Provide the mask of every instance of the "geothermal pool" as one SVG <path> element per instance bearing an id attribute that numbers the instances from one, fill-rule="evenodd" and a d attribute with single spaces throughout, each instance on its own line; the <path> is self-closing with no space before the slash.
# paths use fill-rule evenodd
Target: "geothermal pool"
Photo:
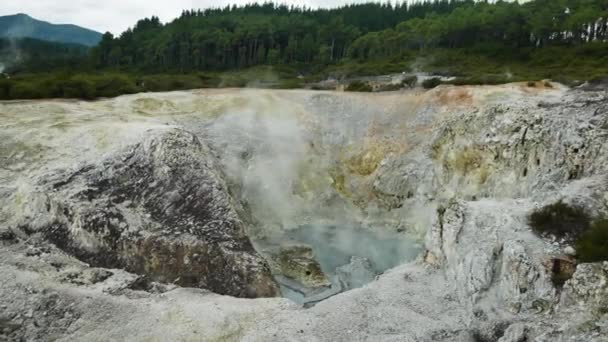
<path id="1" fill-rule="evenodd" d="M 0 170 L 0 220 L 28 218 L 28 197 L 39 181 L 57 170 L 73 170 L 88 164 L 97 164 L 137 145 L 148 136 L 157 135 L 166 130 L 184 127 L 210 149 L 201 152 L 217 163 L 236 200 L 245 204 L 243 219 L 249 222 L 249 237 L 265 248 L 275 249 L 269 256 L 287 255 L 294 268 L 285 270 L 273 267 L 283 295 L 300 304 L 310 305 L 339 293 L 366 285 L 387 270 L 414 259 L 420 253 L 420 246 L 406 234 L 421 236 L 410 230 L 419 218 L 387 208 L 396 196 L 382 188 L 383 179 L 374 180 L 374 171 L 381 167 L 380 162 L 386 155 L 403 151 L 416 138 L 417 120 L 403 120 L 403 108 L 416 108 L 417 96 L 395 93 L 370 96 L 335 93 L 296 91 L 273 92 L 254 90 L 207 90 L 201 91 L 133 95 L 101 101 L 21 101 L 0 104 L 2 123 L 0 150 L 7 151 L 0 159 L 5 164 Z M 306 275 L 307 266 L 317 271 Z M 395 121 L 408 123 L 395 128 Z M 375 207 L 372 217 L 366 210 Z"/>
<path id="2" fill-rule="evenodd" d="M 288 249 L 300 248 L 300 253 L 291 253 L 292 259 L 301 258 L 308 267 L 311 262 L 318 264 L 320 270 L 325 276 L 324 281 L 308 284 L 297 279 L 298 275 L 304 278 L 312 272 L 318 272 L 316 265 L 312 268 L 307 268 L 300 274 L 292 272 L 297 277 L 291 277 L 283 275 L 276 275 L 277 280 L 280 285 L 283 296 L 308 307 L 339 293 L 363 286 L 372 281 L 379 275 L 386 271 L 403 263 L 414 260 L 422 249 L 421 245 L 413 239 L 404 234 L 386 231 L 377 231 L 369 228 L 353 225 L 305 224 L 292 229 L 287 229 L 280 236 L 270 240 L 259 242 L 261 249 L 267 251 L 283 247 Z M 306 255 L 302 256 L 301 248 L 306 248 Z"/>

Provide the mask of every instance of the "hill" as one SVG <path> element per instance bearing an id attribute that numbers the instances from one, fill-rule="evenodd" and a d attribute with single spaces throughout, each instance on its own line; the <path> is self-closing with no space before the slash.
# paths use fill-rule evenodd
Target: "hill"
<path id="1" fill-rule="evenodd" d="M 287 65 L 298 68 L 302 74 L 314 74 L 320 70 L 331 71 L 337 77 L 363 74 L 374 75 L 411 70 L 420 70 L 460 76 L 495 76 L 514 75 L 521 78 L 550 78 L 563 75 L 565 70 L 575 78 L 586 78 L 606 73 L 608 42 L 608 2 L 604 0 L 538 0 L 526 2 L 455 0 L 430 0 L 411 4 L 370 3 L 330 9 L 316 9 L 292 7 L 270 3 L 186 11 L 174 21 L 164 24 L 156 17 L 140 20 L 135 26 L 116 37 L 107 33 L 91 52 L 97 67 L 152 72 L 184 72 L 218 70 L 235 70 L 262 65 Z"/>
<path id="2" fill-rule="evenodd" d="M 0 16 L 0 37 L 7 38 L 32 38 L 42 40 L 55 42 L 79 44 L 87 46 L 92 46 L 97 44 L 101 38 L 101 33 L 74 25 L 68 24 L 55 24 L 35 19 L 25 14 L 15 14 L 17 15 Z"/>

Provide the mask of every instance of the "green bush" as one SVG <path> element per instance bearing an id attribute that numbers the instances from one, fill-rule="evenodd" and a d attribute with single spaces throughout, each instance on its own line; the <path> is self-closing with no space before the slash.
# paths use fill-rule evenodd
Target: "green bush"
<path id="1" fill-rule="evenodd" d="M 346 91 L 355 92 L 372 92 L 372 88 L 367 82 L 359 81 L 352 81 L 345 89 Z"/>
<path id="2" fill-rule="evenodd" d="M 582 207 L 566 204 L 562 201 L 557 202 L 546 206 L 532 213 L 529 217 L 529 223 L 534 231 L 541 235 L 552 234 L 559 238 L 565 238 L 569 240 L 574 241 L 578 236 L 589 228 L 591 219 L 589 214 Z"/>
<path id="3" fill-rule="evenodd" d="M 10 98 L 9 95 L 12 84 L 10 80 L 4 78 L 0 74 L 0 99 L 1 99 L 5 100 Z"/>
<path id="4" fill-rule="evenodd" d="M 49 96 L 45 93 L 41 84 L 33 82 L 20 82 L 13 85 L 10 89 L 9 97 L 12 99 L 38 99 L 47 97 Z"/>
<path id="5" fill-rule="evenodd" d="M 413 88 L 417 85 L 418 81 L 418 77 L 414 75 L 410 76 L 406 76 L 401 82 L 402 85 L 405 86 L 412 88 Z"/>
<path id="6" fill-rule="evenodd" d="M 227 75 L 223 77 L 222 76 L 222 80 L 220 84 L 220 87 L 231 88 L 241 88 L 246 87 L 249 82 L 247 79 L 241 76 L 237 75 Z"/>
<path id="7" fill-rule="evenodd" d="M 403 88 L 403 85 L 400 83 L 396 83 L 398 84 L 385 84 L 378 87 L 376 91 L 381 92 L 390 91 L 394 91 L 399 90 Z"/>
<path id="8" fill-rule="evenodd" d="M 580 262 L 591 262 L 608 261 L 608 219 L 603 218 L 594 221 L 590 228 L 581 235 L 576 243 L 577 256 Z"/>
<path id="9" fill-rule="evenodd" d="M 94 79 L 95 85 L 95 92 L 97 97 L 112 97 L 119 96 L 125 94 L 130 94 L 135 93 L 139 91 L 135 84 L 135 81 L 129 78 L 125 75 L 105 75 Z"/>
<path id="10" fill-rule="evenodd" d="M 432 89 L 442 84 L 442 82 L 440 78 L 434 77 L 436 78 L 430 78 L 423 81 L 422 84 L 423 88 L 428 89 Z"/>
<path id="11" fill-rule="evenodd" d="M 213 74 L 205 74 L 201 73 L 197 75 L 200 81 L 201 87 L 202 88 L 214 88 L 218 87 L 221 82 L 221 80 L 217 75 Z"/>
<path id="12" fill-rule="evenodd" d="M 580 262 L 595 262 L 608 260 L 608 218 L 598 218 L 592 221 L 589 214 L 581 207 L 573 205 L 568 205 L 561 201 L 546 206 L 532 213 L 529 217 L 529 223 L 533 230 L 540 235 L 552 234 L 559 238 L 565 238 L 566 242 L 576 244 L 577 258 Z"/>
<path id="13" fill-rule="evenodd" d="M 58 82 L 56 86 L 59 90 L 60 94 L 62 94 L 58 96 L 65 98 L 71 98 L 94 99 L 96 95 L 95 87 L 92 81 L 81 76 L 77 76 L 62 82 Z"/>
<path id="14" fill-rule="evenodd" d="M 303 83 L 302 80 L 296 78 L 294 79 L 281 80 L 277 86 L 274 88 L 281 89 L 298 89 L 303 87 Z"/>
<path id="15" fill-rule="evenodd" d="M 157 75 L 147 75 L 139 78 L 136 83 L 145 91 L 149 91 L 156 92 L 163 91 L 182 90 L 202 88 L 216 87 L 220 84 L 220 79 L 211 75 L 199 74 L 175 74 L 167 75 L 159 74 Z"/>

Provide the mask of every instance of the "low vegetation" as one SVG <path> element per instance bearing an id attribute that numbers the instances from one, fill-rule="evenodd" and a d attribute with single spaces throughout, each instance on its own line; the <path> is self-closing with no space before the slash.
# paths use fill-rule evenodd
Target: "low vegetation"
<path id="1" fill-rule="evenodd" d="M 92 99 L 100 97 L 112 97 L 120 95 L 134 93 L 145 89 L 137 85 L 137 81 L 133 78 L 123 74 L 84 75 L 84 74 L 65 75 L 61 74 L 44 74 L 28 75 L 30 74 L 8 79 L 0 80 L 0 99 L 6 100 L 11 99 L 30 99 L 53 98 L 73 98 Z"/>
<path id="2" fill-rule="evenodd" d="M 372 92 L 372 88 L 367 82 L 359 81 L 352 81 L 345 89 L 346 91 L 355 92 Z"/>
<path id="3" fill-rule="evenodd" d="M 608 219 L 604 218 L 594 221 L 590 228 L 580 236 L 576 243 L 577 257 L 582 262 L 595 262 L 608 260 Z"/>
<path id="4" fill-rule="evenodd" d="M 402 89 L 404 86 L 400 83 L 391 83 L 387 84 L 380 85 L 373 91 L 379 92 L 396 91 Z"/>
<path id="5" fill-rule="evenodd" d="M 588 214 L 584 208 L 574 205 L 565 204 L 562 200 L 546 206 L 532 213 L 529 217 L 529 223 L 533 230 L 542 236 L 552 235 L 576 246 L 577 258 L 580 262 L 594 262 L 608 260 L 608 218 L 600 217 L 594 219 Z"/>
<path id="6" fill-rule="evenodd" d="M 418 81 L 418 77 L 414 75 L 404 77 L 400 84 L 404 87 L 414 88 L 417 85 Z"/>
<path id="7" fill-rule="evenodd" d="M 118 72 L 78 73 L 64 71 L 53 73 L 38 73 L 18 74 L 10 78 L 6 78 L 0 75 L 0 100 L 56 98 L 69 98 L 92 99 L 116 96 L 141 92 L 153 92 L 208 88 L 231 87 L 256 87 L 289 89 L 302 87 L 304 80 L 297 78 L 295 71 L 287 68 L 257 67 L 237 72 L 209 73 L 200 72 L 183 74 L 145 74 L 141 75 Z"/>
<path id="8" fill-rule="evenodd" d="M 529 217 L 529 223 L 535 232 L 541 235 L 552 235 L 559 239 L 563 238 L 569 240 L 574 240 L 589 228 L 591 222 L 591 218 L 584 208 L 574 205 L 565 204 L 562 200 L 555 203 L 545 206 L 534 212 Z"/>
<path id="9" fill-rule="evenodd" d="M 424 80 L 422 83 L 422 87 L 426 89 L 432 89 L 442 84 L 442 82 L 440 78 L 435 77 Z"/>
<path id="10" fill-rule="evenodd" d="M 0 80 L 0 99 L 20 99 L 50 97 L 72 97 L 91 98 L 120 95 L 137 91 L 162 91 L 209 87 L 239 87 L 298 88 L 329 78 L 344 80 L 358 77 L 417 71 L 456 78 L 444 83 L 459 85 L 496 84 L 548 79 L 571 86 L 608 76 L 608 3 L 604 0 L 536 0 L 523 2 L 501 1 L 442 0 L 392 4 L 378 3 L 354 4 L 332 9 L 311 9 L 268 3 L 185 11 L 175 20 L 164 24 L 156 17 L 142 19 L 120 35 L 104 34 L 100 43 L 91 49 L 82 46 L 47 43 L 28 39 L 17 42 L 22 53 L 16 59 L 12 42 L 0 40 L 0 57 L 12 80 Z M 425 81 L 423 86 L 430 89 L 442 83 L 435 79 Z M 409 78 L 403 85 L 411 87 L 417 82 Z M 357 91 L 368 91 L 361 86 Z"/>

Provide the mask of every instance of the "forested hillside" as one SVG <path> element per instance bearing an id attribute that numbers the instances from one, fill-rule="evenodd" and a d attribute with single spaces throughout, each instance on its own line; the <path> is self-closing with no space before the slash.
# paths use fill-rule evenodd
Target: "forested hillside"
<path id="1" fill-rule="evenodd" d="M 284 88 L 298 88 L 331 77 L 341 79 L 406 71 L 455 76 L 454 84 L 493 84 L 517 81 L 550 79 L 571 85 L 608 76 L 608 0 L 536 0 L 520 3 L 513 1 L 429 0 L 412 3 L 378 3 L 356 4 L 330 9 L 310 9 L 269 3 L 186 11 L 172 22 L 163 23 L 156 17 L 139 20 L 132 28 L 115 37 L 109 33 L 104 34 L 100 42 L 84 55 L 80 49 L 64 50 L 68 54 L 46 60 L 43 53 L 13 64 L 8 71 L 13 77 L 9 80 L 0 80 L 0 99 L 58 97 L 80 97 L 91 98 L 143 91 L 159 91 L 208 87 L 242 87 L 247 85 Z M 346 89 L 370 91 L 367 84 L 356 84 Z"/>
<path id="2" fill-rule="evenodd" d="M 325 64 L 347 59 L 364 60 L 392 57 L 432 48 L 470 48 L 482 46 L 484 50 L 497 50 L 579 45 L 594 41 L 606 41 L 608 37 L 608 0 L 539 0 L 523 3 L 499 1 L 495 3 L 467 0 L 440 0 L 409 5 L 371 4 L 353 5 L 331 10 L 298 8 L 267 4 L 183 12 L 180 18 L 163 26 L 156 18 L 140 20 L 133 28 L 116 37 L 106 34 L 94 52 L 94 61 L 98 67 L 121 67 L 160 71 L 180 71 L 240 68 L 262 64 L 318 63 Z"/>

